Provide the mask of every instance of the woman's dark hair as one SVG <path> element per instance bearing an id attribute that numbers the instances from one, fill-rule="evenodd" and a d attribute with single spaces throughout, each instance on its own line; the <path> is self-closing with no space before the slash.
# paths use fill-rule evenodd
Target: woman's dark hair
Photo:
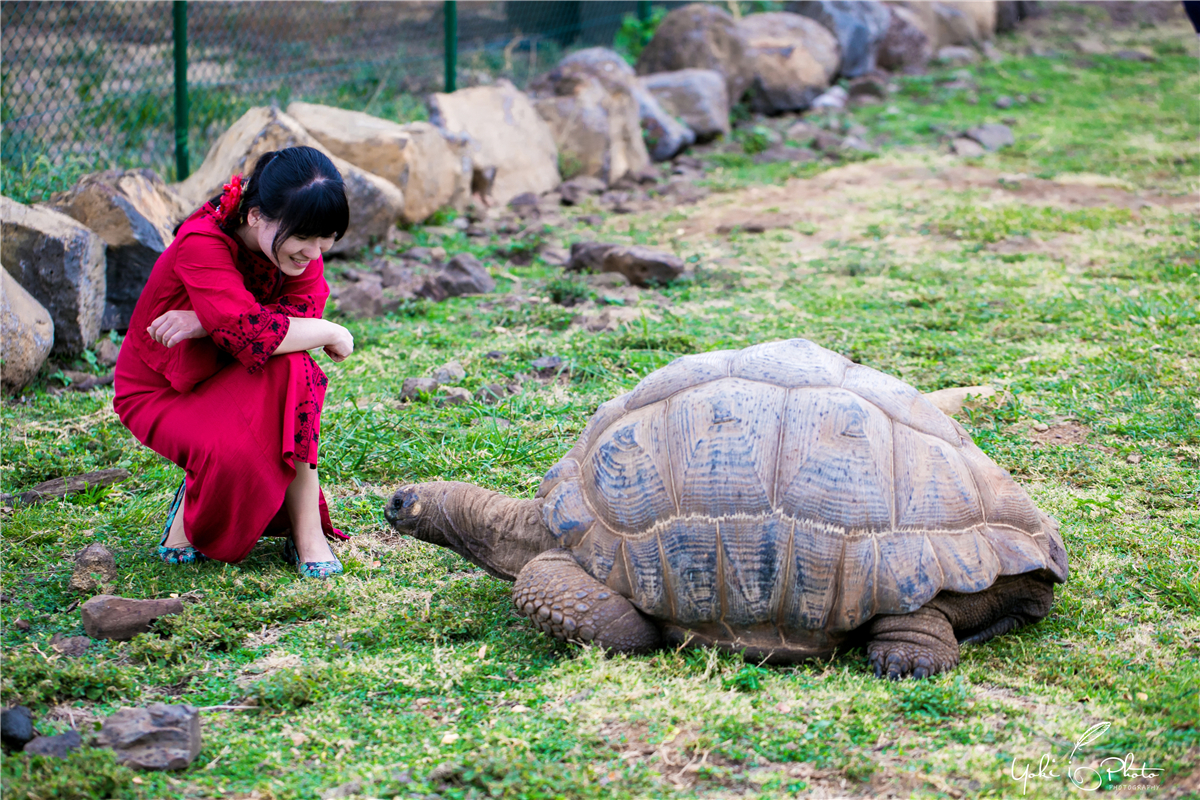
<path id="1" fill-rule="evenodd" d="M 273 253 L 291 236 L 341 239 L 349 226 L 349 209 L 341 175 L 328 157 L 312 147 L 302 146 L 268 152 L 260 156 L 245 188 L 238 213 L 227 220 L 221 229 L 230 234 L 246 221 L 249 210 L 256 207 L 267 220 L 280 223 L 272 244 Z M 210 201 L 215 207 L 221 201 L 219 196 Z"/>

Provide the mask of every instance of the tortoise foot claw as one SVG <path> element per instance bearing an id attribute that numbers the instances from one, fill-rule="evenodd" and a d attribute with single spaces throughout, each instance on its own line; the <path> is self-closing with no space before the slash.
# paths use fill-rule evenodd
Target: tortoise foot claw
<path id="1" fill-rule="evenodd" d="M 868 656 L 876 676 L 896 680 L 908 677 L 922 679 L 953 669 L 959 662 L 959 653 L 953 630 L 945 616 L 931 609 L 923 608 L 909 614 L 880 617 L 872 622 L 872 637 L 867 646 Z"/>

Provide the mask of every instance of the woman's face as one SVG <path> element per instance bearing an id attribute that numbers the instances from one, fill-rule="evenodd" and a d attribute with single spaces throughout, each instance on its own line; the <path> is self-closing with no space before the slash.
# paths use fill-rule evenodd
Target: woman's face
<path id="1" fill-rule="evenodd" d="M 267 220 L 257 208 L 251 208 L 247 215 L 247 224 L 250 229 L 250 243 L 253 248 L 267 255 L 270 260 L 277 265 L 284 274 L 292 277 L 301 275 L 309 264 L 331 248 L 335 240 L 331 237 L 309 237 L 291 236 L 282 242 L 276 252 L 272 252 L 274 239 L 279 227 L 279 222 Z"/>

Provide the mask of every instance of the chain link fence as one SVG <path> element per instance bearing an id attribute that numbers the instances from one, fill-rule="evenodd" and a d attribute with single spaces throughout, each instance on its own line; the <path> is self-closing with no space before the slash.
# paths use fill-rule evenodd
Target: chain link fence
<path id="1" fill-rule="evenodd" d="M 0 171 L 5 195 L 32 202 L 73 184 L 81 174 L 111 167 L 151 167 L 169 181 L 179 177 L 176 167 L 175 16 L 173 2 L 86 2 L 5 2 L 0 5 L 0 123 Z M 211 143 L 248 107 L 303 99 L 358 110 L 403 122 L 425 117 L 424 94 L 444 89 L 446 81 L 446 2 L 402 2 L 191 2 L 178 9 L 186 15 L 187 147 L 192 168 L 199 164 Z M 567 49 L 611 44 L 625 17 L 639 11 L 639 3 L 589 0 L 582 2 L 456 2 L 456 87 L 487 83 L 503 76 L 522 87 L 531 77 L 552 67 Z"/>

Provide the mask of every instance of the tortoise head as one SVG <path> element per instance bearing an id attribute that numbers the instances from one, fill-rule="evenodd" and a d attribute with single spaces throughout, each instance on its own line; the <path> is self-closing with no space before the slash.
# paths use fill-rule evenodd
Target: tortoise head
<path id="1" fill-rule="evenodd" d="M 462 482 L 432 482 L 401 486 L 385 507 L 385 516 L 394 529 L 423 541 L 453 550 L 498 578 L 512 581 L 527 562 L 542 552 L 559 546 L 542 521 L 542 499 L 518 500 Z"/>

